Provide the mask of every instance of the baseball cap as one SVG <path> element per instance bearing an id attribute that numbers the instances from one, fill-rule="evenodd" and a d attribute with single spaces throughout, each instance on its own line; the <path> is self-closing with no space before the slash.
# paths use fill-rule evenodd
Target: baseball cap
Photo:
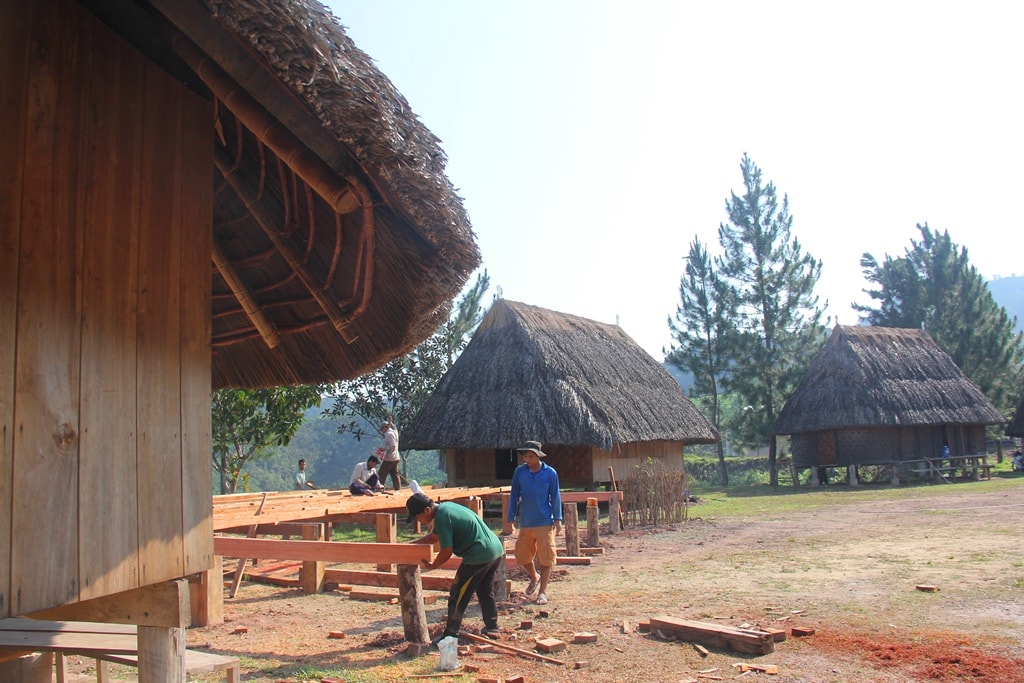
<path id="1" fill-rule="evenodd" d="M 406 505 L 409 515 L 406 523 L 412 523 L 418 515 L 429 508 L 433 505 L 433 501 L 423 493 L 415 493 L 407 499 Z"/>

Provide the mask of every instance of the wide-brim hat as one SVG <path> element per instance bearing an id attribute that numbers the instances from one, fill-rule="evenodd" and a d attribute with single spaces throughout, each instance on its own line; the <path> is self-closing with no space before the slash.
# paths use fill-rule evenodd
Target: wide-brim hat
<path id="1" fill-rule="evenodd" d="M 541 450 L 542 444 L 536 441 L 526 441 L 524 446 L 515 449 L 519 452 L 528 451 L 532 451 L 540 458 L 546 457 L 546 454 Z"/>
<path id="2" fill-rule="evenodd" d="M 433 501 L 423 493 L 415 493 L 407 499 L 406 506 L 408 514 L 407 523 L 412 523 L 418 515 L 428 509 L 433 505 Z"/>

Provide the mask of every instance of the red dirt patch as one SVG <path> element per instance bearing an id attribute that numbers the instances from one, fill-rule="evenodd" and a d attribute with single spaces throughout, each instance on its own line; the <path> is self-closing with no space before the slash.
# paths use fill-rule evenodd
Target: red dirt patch
<path id="1" fill-rule="evenodd" d="M 1006 657 L 984 652 L 960 637 L 937 635 L 920 636 L 926 642 L 910 642 L 887 639 L 881 636 L 819 631 L 808 643 L 816 648 L 860 655 L 875 662 L 879 668 L 892 666 L 901 668 L 924 680 L 945 683 L 965 681 L 998 681 L 1002 683 L 1024 683 L 1024 659 Z"/>

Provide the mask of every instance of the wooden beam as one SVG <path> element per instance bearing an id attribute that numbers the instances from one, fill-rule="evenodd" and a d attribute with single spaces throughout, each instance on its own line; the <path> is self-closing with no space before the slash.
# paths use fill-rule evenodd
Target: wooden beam
<path id="1" fill-rule="evenodd" d="M 311 491 L 282 492 L 266 494 L 265 500 L 255 494 L 242 494 L 214 496 L 213 505 L 213 531 L 242 528 L 258 522 L 260 525 L 286 522 L 321 521 L 343 521 L 336 516 L 370 512 L 389 512 L 406 515 L 405 505 L 408 495 L 369 496 L 353 496 L 346 490 L 317 490 Z M 476 496 L 486 497 L 507 491 L 509 487 L 477 487 L 473 488 L 449 488 L 428 490 L 427 494 L 436 502 L 456 500 Z"/>
<path id="2" fill-rule="evenodd" d="M 231 290 L 236 299 L 242 307 L 245 314 L 259 333 L 267 347 L 273 349 L 279 345 L 280 339 L 274 326 L 267 318 L 263 310 L 244 281 L 237 273 L 226 256 L 222 252 L 218 243 L 214 241 L 212 247 L 212 259 L 215 266 Z"/>
<path id="3" fill-rule="evenodd" d="M 309 561 L 316 560 L 333 563 L 364 563 L 371 561 L 419 565 L 422 560 L 431 560 L 433 556 L 431 546 L 411 544 L 370 543 L 285 540 L 214 536 L 214 553 L 223 557 L 235 557 Z"/>
<path id="4" fill-rule="evenodd" d="M 398 578 L 396 573 L 387 573 L 371 571 L 340 569 L 325 569 L 325 581 L 330 583 L 394 588 L 398 587 Z M 423 590 L 449 591 L 455 578 L 435 575 L 423 575 L 421 579 Z"/>
<path id="5" fill-rule="evenodd" d="M 212 568 L 196 574 L 189 578 L 191 613 L 191 626 L 204 626 L 223 623 L 224 619 L 224 587 L 222 557 L 214 555 Z"/>
<path id="6" fill-rule="evenodd" d="M 671 633 L 688 642 L 697 642 L 714 647 L 752 654 L 767 654 L 774 651 L 774 637 L 772 633 L 735 628 L 716 624 L 684 620 L 668 616 L 662 616 L 650 619 L 651 632 Z"/>
<path id="7" fill-rule="evenodd" d="M 621 503 L 624 497 L 623 491 L 588 492 L 572 491 L 560 493 L 560 498 L 562 503 L 570 502 L 581 503 L 585 503 L 591 498 L 596 499 L 600 502 L 608 502 L 611 497 L 617 497 Z"/>
<path id="8" fill-rule="evenodd" d="M 164 627 L 188 627 L 191 623 L 191 610 L 188 583 L 184 578 L 165 582 L 39 611 L 26 615 L 34 619 L 98 622 Z"/>

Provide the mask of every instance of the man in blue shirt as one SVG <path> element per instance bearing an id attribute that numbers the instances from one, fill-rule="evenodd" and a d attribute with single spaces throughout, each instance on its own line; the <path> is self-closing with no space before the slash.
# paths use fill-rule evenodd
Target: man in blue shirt
<path id="1" fill-rule="evenodd" d="M 513 472 L 510 500 L 506 521 L 514 524 L 518 515 L 519 534 L 515 545 L 515 555 L 517 563 L 524 568 L 530 578 L 525 594 L 530 596 L 540 588 L 535 602 L 542 605 L 548 602 L 546 591 L 551 569 L 556 563 L 555 536 L 561 533 L 562 510 L 559 483 L 557 472 L 540 459 L 546 457 L 538 441 L 527 441 L 523 447 L 516 449 L 522 454 L 523 463 Z M 539 578 L 534 563 L 535 556 L 540 567 Z"/>
<path id="2" fill-rule="evenodd" d="M 440 549 L 433 561 L 422 560 L 422 571 L 429 571 L 442 565 L 454 554 L 462 558 L 450 590 L 447 621 L 443 633 L 432 640 L 433 645 L 449 635 L 457 638 L 467 608 L 473 595 L 477 596 L 484 622 L 481 634 L 492 639 L 497 639 L 499 634 L 497 604 L 494 595 L 494 577 L 505 555 L 504 544 L 476 513 L 455 502 L 436 503 L 419 491 L 407 500 L 408 523 L 433 524 L 431 532 L 412 543 L 431 545 L 437 541 Z"/>

